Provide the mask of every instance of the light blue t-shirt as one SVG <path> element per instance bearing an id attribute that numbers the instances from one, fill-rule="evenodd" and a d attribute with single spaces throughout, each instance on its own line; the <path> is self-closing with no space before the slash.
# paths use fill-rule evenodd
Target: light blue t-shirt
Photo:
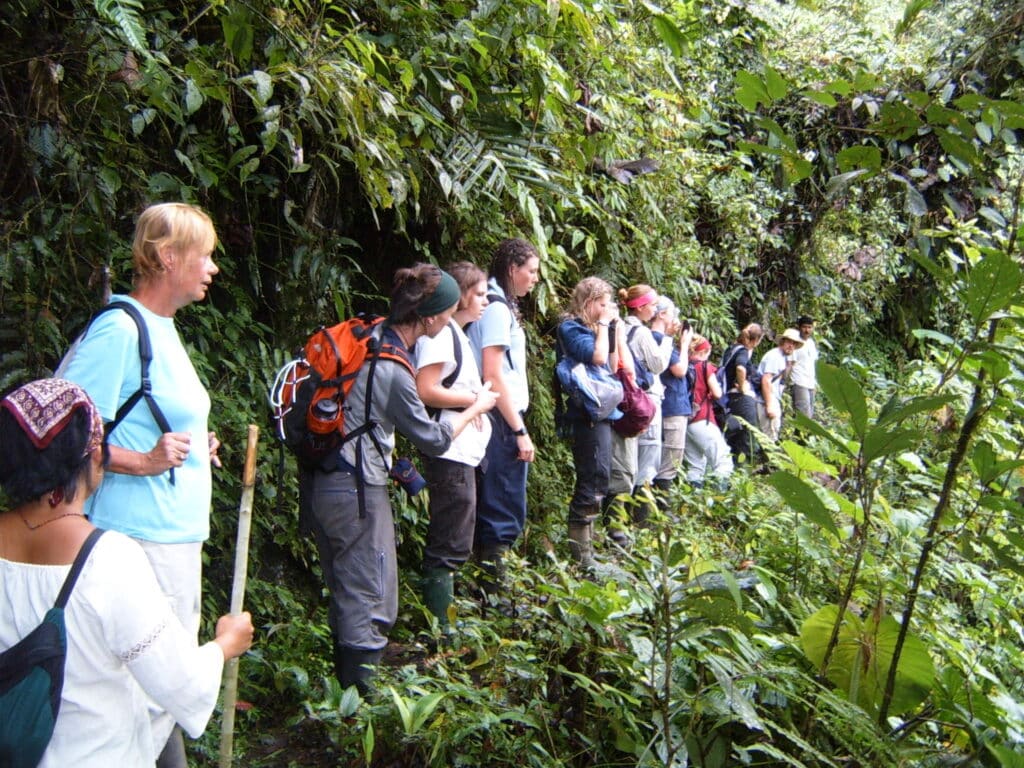
<path id="1" fill-rule="evenodd" d="M 174 469 L 175 484 L 171 484 L 169 471 L 156 476 L 135 476 L 106 472 L 100 487 L 87 502 L 86 511 L 95 526 L 116 530 L 135 538 L 158 543 L 201 542 L 208 538 L 211 497 L 211 476 L 208 437 L 209 396 L 196 373 L 171 318 L 156 315 L 128 296 L 115 296 L 111 299 L 135 304 L 145 320 L 153 353 L 150 369 L 153 396 L 173 431 L 191 434 L 190 454 L 182 466 Z M 139 388 L 141 378 L 137 327 L 124 311 L 108 311 L 99 317 L 67 355 L 57 374 L 82 386 L 96 404 L 105 422 L 113 421 L 118 408 Z M 149 452 L 162 434 L 144 400 L 140 399 L 110 436 L 110 444 L 139 452 Z"/>
<path id="2" fill-rule="evenodd" d="M 482 318 L 469 325 L 467 335 L 472 346 L 478 367 L 482 373 L 482 349 L 498 345 L 509 352 L 503 356 L 502 372 L 516 412 L 525 412 L 529 405 L 529 394 L 526 373 L 526 341 L 525 332 L 513 316 L 510 307 L 498 301 L 492 301 L 485 309 Z M 495 293 L 504 297 L 505 295 L 495 279 L 491 278 L 488 283 L 488 293 Z"/>

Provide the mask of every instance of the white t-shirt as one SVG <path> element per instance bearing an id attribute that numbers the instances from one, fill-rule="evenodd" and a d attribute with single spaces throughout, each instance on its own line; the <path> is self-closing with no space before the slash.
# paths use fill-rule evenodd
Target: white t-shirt
<path id="1" fill-rule="evenodd" d="M 781 401 L 785 385 L 785 371 L 788 361 L 786 356 L 778 346 L 766 352 L 758 367 L 758 371 L 762 378 L 767 377 L 771 379 L 773 391 L 777 402 Z M 758 402 L 765 402 L 762 391 L 759 387 L 756 396 Z"/>
<path id="2" fill-rule="evenodd" d="M 791 385 L 812 389 L 817 389 L 815 366 L 819 356 L 816 345 L 812 337 L 807 337 L 802 346 L 795 350 L 793 356 L 794 364 L 791 370 L 790 381 Z"/>
<path id="3" fill-rule="evenodd" d="M 440 380 L 444 380 L 454 372 L 456 367 L 454 345 L 459 343 L 461 351 L 461 365 L 457 376 L 450 386 L 451 391 L 476 392 L 482 387 L 481 376 L 469 340 L 457 323 L 453 321 L 435 337 L 422 336 L 417 342 L 415 350 L 415 365 L 419 368 L 442 362 Z M 474 467 L 479 465 L 484 456 L 491 433 L 491 421 L 487 418 L 480 418 L 469 424 L 440 458 L 462 463 Z M 451 422 L 456 411 L 445 409 L 439 414 L 442 421 Z"/>
<path id="4" fill-rule="evenodd" d="M 197 646 L 177 621 L 158 586 L 146 556 L 135 541 L 110 530 L 99 539 L 84 566 L 65 609 L 67 652 L 61 705 L 52 738 L 40 764 L 44 768 L 95 768 L 152 766 L 169 735 L 167 726 L 155 731 L 151 724 L 148 706 L 151 698 L 193 737 L 201 736 L 218 698 L 224 655 L 216 643 Z M 54 602 L 71 565 L 36 565 L 0 559 L 0 650 L 7 650 L 34 629 Z"/>

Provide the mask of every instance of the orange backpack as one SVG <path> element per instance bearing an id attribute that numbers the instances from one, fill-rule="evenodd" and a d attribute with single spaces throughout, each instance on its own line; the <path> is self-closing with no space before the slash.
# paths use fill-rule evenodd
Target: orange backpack
<path id="1" fill-rule="evenodd" d="M 279 370 L 270 391 L 269 399 L 276 433 L 281 442 L 292 451 L 303 465 L 314 469 L 330 458 L 344 442 L 370 431 L 374 425 L 369 418 L 370 414 L 373 372 L 378 360 L 387 359 L 401 364 L 414 376 L 414 369 L 407 353 L 394 345 L 382 343 L 372 333 L 384 318 L 360 315 L 330 327 L 322 327 L 313 333 L 297 357 Z M 363 366 L 368 362 L 371 367 L 368 373 L 365 422 L 354 431 L 345 431 L 345 398 Z"/>

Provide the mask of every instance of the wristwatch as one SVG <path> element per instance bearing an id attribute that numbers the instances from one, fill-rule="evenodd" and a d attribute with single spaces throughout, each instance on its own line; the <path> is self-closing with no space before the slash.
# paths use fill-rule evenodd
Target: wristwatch
<path id="1" fill-rule="evenodd" d="M 516 436 L 526 436 L 528 433 L 525 425 L 518 430 L 514 430 L 513 433 Z"/>

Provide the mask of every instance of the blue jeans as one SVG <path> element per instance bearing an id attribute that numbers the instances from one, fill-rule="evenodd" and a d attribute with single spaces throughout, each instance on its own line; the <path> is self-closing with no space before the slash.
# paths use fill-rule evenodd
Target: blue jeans
<path id="1" fill-rule="evenodd" d="M 501 544 L 510 546 L 515 543 L 525 526 L 526 514 L 526 490 L 528 463 L 519 460 L 516 437 L 502 416 L 493 412 L 488 415 L 492 423 L 492 434 L 488 444 L 484 461 L 477 471 L 477 513 L 475 533 L 475 544 L 483 548 Z"/>

